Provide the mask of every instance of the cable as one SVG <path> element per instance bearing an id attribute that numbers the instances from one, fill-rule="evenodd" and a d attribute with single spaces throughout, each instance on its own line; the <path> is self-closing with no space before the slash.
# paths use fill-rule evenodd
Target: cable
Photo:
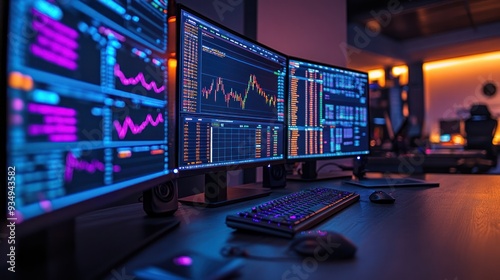
<path id="1" fill-rule="evenodd" d="M 248 251 L 236 246 L 226 246 L 221 249 L 221 254 L 226 257 L 238 257 L 256 260 L 275 261 L 287 261 L 294 260 L 297 258 L 287 257 L 274 257 L 258 256 L 249 254 Z"/>

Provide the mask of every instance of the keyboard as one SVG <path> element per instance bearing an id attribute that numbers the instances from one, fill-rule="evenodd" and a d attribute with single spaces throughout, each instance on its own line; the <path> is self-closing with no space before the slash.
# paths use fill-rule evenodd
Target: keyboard
<path id="1" fill-rule="evenodd" d="M 298 232 L 310 229 L 315 225 L 323 221 L 338 212 L 358 201 L 360 197 L 359 194 L 328 188 L 311 188 L 298 191 L 266 202 L 255 206 L 249 210 L 226 216 L 226 222 L 227 226 L 237 229 L 254 231 L 262 233 L 291 238 Z"/>

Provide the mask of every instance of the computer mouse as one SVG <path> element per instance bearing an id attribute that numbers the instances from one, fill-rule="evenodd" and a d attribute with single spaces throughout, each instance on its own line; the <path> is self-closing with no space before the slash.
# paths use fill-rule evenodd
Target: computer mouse
<path id="1" fill-rule="evenodd" d="M 374 191 L 369 197 L 370 201 L 375 203 L 388 204 L 393 203 L 395 202 L 395 198 L 389 194 L 383 191 Z"/>
<path id="2" fill-rule="evenodd" d="M 339 233 L 331 231 L 317 230 L 313 230 L 311 231 L 306 231 L 296 234 L 290 245 L 290 248 L 297 253 L 303 256 L 311 256 L 318 260 L 346 259 L 353 258 L 357 250 L 356 245 L 351 241 Z"/>

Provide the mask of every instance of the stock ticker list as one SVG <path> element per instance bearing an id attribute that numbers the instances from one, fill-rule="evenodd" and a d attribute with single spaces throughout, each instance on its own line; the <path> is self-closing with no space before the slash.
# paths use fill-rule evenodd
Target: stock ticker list
<path id="1" fill-rule="evenodd" d="M 283 157 L 284 101 L 284 86 L 286 70 L 286 60 L 260 50 L 245 41 L 240 41 L 232 35 L 215 28 L 204 22 L 192 17 L 181 18 L 181 38 L 182 42 L 180 67 L 182 67 L 181 84 L 181 126 L 183 130 L 180 140 L 182 144 L 182 165 L 191 166 L 212 166 Z"/>
<path id="2" fill-rule="evenodd" d="M 367 112 L 366 79 L 362 74 L 342 69 L 332 68 L 307 62 L 290 60 L 290 76 L 289 85 L 290 89 L 288 119 L 289 130 L 288 135 L 288 147 L 290 158 L 321 155 L 347 155 L 351 152 L 365 145 L 367 129 Z"/>

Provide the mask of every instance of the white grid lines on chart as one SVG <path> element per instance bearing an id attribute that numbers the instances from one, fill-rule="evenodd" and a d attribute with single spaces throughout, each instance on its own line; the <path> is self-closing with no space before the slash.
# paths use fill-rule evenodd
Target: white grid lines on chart
<path id="1" fill-rule="evenodd" d="M 253 128 L 244 129 L 240 128 L 229 128 L 222 127 L 213 129 L 213 162 L 220 162 L 237 161 L 255 158 L 255 129 Z"/>

